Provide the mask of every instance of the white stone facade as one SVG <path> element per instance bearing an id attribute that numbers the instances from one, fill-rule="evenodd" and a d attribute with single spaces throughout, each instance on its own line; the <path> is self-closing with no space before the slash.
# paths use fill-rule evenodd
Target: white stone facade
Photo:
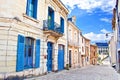
<path id="1" fill-rule="evenodd" d="M 109 44 L 109 49 L 110 61 L 112 66 L 115 65 L 116 61 L 116 51 L 115 38 L 116 37 L 112 36 L 110 41 Z"/>
<path id="2" fill-rule="evenodd" d="M 27 0 L 22 0 L 24 1 L 18 0 L 14 1 L 2 0 L 4 1 L 0 1 L 0 6 L 1 4 L 0 11 L 0 71 L 1 75 L 0 78 L 6 77 L 5 76 L 4 74 L 6 74 L 6 76 L 12 76 L 18 75 L 25 76 L 31 74 L 37 75 L 46 73 L 47 71 L 47 49 L 47 42 L 51 41 L 54 45 L 54 49 L 52 57 L 53 57 L 53 65 L 52 70 L 58 70 L 58 48 L 58 44 L 60 44 L 64 45 L 64 67 L 66 66 L 67 62 L 67 17 L 68 11 L 62 3 L 58 0 L 38 0 L 37 11 L 37 19 L 35 19 L 27 15 L 26 14 L 26 10 Z M 41 42 L 40 47 L 40 67 L 38 68 L 24 69 L 23 71 L 17 72 L 16 71 L 17 49 L 18 43 L 18 36 L 19 34 L 24 36 L 34 38 L 34 40 L 39 39 L 40 39 Z M 47 20 L 48 16 L 48 7 L 51 7 L 55 12 L 54 21 L 58 23 L 60 26 L 60 18 L 61 16 L 64 20 L 64 33 L 62 37 L 57 38 L 51 35 L 45 34 L 43 30 L 43 20 Z M 35 51 L 34 52 L 35 54 Z"/>

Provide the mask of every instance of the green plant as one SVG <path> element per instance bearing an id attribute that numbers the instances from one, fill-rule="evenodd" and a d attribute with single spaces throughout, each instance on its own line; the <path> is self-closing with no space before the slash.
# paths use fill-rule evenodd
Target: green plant
<path id="1" fill-rule="evenodd" d="M 69 64 L 66 64 L 66 70 L 69 70 Z"/>

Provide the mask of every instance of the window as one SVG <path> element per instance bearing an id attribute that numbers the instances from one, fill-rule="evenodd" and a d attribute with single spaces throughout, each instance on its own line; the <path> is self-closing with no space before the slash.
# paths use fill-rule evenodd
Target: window
<path id="1" fill-rule="evenodd" d="M 33 66 L 33 56 L 36 54 L 33 54 L 34 46 L 34 39 L 30 38 L 31 37 L 26 37 L 25 40 L 25 46 L 24 59 L 24 68 L 32 68 Z"/>
<path id="2" fill-rule="evenodd" d="M 95 57 L 95 53 L 94 51 L 94 55 Z"/>
<path id="3" fill-rule="evenodd" d="M 99 49 L 99 54 L 101 54 L 101 51 Z"/>
<path id="4" fill-rule="evenodd" d="M 74 35 L 74 39 L 77 44 L 77 33 L 75 31 Z"/>
<path id="5" fill-rule="evenodd" d="M 36 19 L 37 17 L 37 1 L 39 0 L 27 0 L 27 4 L 26 13 L 27 15 Z"/>
<path id="6" fill-rule="evenodd" d="M 52 30 L 54 30 L 54 10 L 50 7 L 48 7 L 48 28 Z"/>
<path id="7" fill-rule="evenodd" d="M 86 60 L 89 61 L 89 58 L 87 56 Z"/>
<path id="8" fill-rule="evenodd" d="M 61 26 L 61 32 L 64 33 L 64 20 L 61 16 L 60 19 L 61 24 L 60 22 Z"/>
<path id="9" fill-rule="evenodd" d="M 40 39 L 38 39 L 36 40 L 30 37 L 25 37 L 21 35 L 18 35 L 18 39 L 17 52 L 16 68 L 16 71 L 21 71 L 25 69 L 34 68 L 32 67 L 38 68 L 40 65 Z"/>
<path id="10" fill-rule="evenodd" d="M 83 42 L 83 37 L 82 39 L 82 44 Z"/>
<path id="11" fill-rule="evenodd" d="M 108 52 L 108 50 L 105 51 Z"/>
<path id="12" fill-rule="evenodd" d="M 84 47 L 82 47 L 82 52 L 84 52 Z"/>
<path id="13" fill-rule="evenodd" d="M 72 32 L 70 28 L 69 30 L 69 34 L 68 38 L 71 42 L 72 38 Z"/>

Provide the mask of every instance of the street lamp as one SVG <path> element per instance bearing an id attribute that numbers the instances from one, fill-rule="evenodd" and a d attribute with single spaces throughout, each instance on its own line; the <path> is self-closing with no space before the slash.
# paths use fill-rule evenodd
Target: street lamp
<path id="1" fill-rule="evenodd" d="M 106 33 L 105 35 L 107 39 L 109 36 L 110 36 L 111 37 L 113 33 L 112 32 L 110 33 Z M 109 35 L 109 34 L 110 34 L 110 35 Z"/>
<path id="2" fill-rule="evenodd" d="M 108 46 L 108 53 L 110 64 L 111 62 L 111 58 L 110 49 L 109 51 L 110 45 L 109 47 L 110 43 L 111 40 L 108 40 L 108 44 L 107 42 Z M 106 38 L 106 42 L 108 37 L 109 39 L 109 35 L 112 39 L 113 34 L 112 31 L 111 33 L 107 33 L 105 34 Z"/>

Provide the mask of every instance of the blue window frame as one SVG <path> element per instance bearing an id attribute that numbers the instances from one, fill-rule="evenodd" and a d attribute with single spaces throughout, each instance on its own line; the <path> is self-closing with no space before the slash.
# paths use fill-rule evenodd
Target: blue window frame
<path id="1" fill-rule="evenodd" d="M 37 4 L 38 0 L 27 0 L 27 4 L 26 13 L 27 15 L 36 19 L 37 17 Z"/>

